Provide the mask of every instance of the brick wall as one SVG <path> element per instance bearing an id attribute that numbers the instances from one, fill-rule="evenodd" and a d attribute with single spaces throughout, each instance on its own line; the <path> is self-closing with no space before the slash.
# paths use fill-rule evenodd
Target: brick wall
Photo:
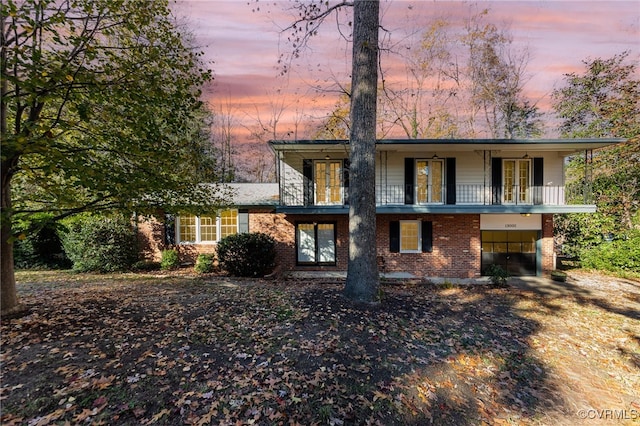
<path id="1" fill-rule="evenodd" d="M 408 272 L 419 277 L 475 278 L 480 276 L 481 262 L 481 247 L 480 216 L 476 214 L 441 215 L 429 214 L 386 214 L 377 216 L 377 248 L 380 271 L 385 272 Z M 276 272 L 282 272 L 293 270 L 329 270 L 346 271 L 348 260 L 348 216 L 343 214 L 339 215 L 292 215 L 278 214 L 266 211 L 251 211 L 249 215 L 249 231 L 269 234 L 276 240 L 277 262 Z M 296 222 L 336 222 L 337 238 L 336 243 L 337 261 L 335 266 L 318 266 L 296 265 L 295 228 Z M 391 253 L 389 249 L 389 222 L 399 220 L 412 220 L 431 221 L 433 225 L 433 251 L 429 253 Z M 146 257 L 159 260 L 164 240 L 162 224 L 152 220 L 143 226 L 139 225 L 140 232 L 145 234 L 144 239 L 148 241 Z M 553 215 L 545 214 L 542 218 L 542 239 L 541 243 L 543 272 L 547 273 L 553 270 Z M 189 244 L 176 246 L 182 262 L 194 262 L 198 253 L 214 253 L 216 245 L 212 244 Z"/>
<path id="2" fill-rule="evenodd" d="M 285 215 L 268 212 L 255 212 L 251 211 L 249 215 L 249 232 L 261 232 L 272 236 L 276 242 L 276 272 L 290 270 L 294 269 L 295 263 L 295 234 L 294 225 L 286 220 Z"/>
<path id="3" fill-rule="evenodd" d="M 542 240 L 541 244 L 542 256 L 542 265 L 543 273 L 549 273 L 555 269 L 554 258 L 554 229 L 553 214 L 542 214 Z"/>
<path id="4" fill-rule="evenodd" d="M 417 215 L 379 215 L 377 224 L 378 230 L 377 242 L 378 254 L 384 261 L 384 272 L 409 272 L 419 277 L 437 277 L 470 278 L 480 276 L 480 224 L 479 215 Z M 389 222 L 399 220 L 412 220 L 431 221 L 433 225 L 433 251 L 429 253 L 390 253 L 389 248 Z"/>
<path id="5" fill-rule="evenodd" d="M 249 228 L 251 232 L 263 232 L 269 234 L 276 240 L 277 260 L 277 271 L 302 270 L 316 270 L 343 271 L 347 270 L 348 254 L 348 215 L 289 215 L 269 213 L 259 214 L 250 213 L 249 218 Z M 336 224 L 336 265 L 327 266 L 307 265 L 296 265 L 297 256 L 295 244 L 295 223 L 330 222 Z"/>
<path id="6" fill-rule="evenodd" d="M 429 277 L 436 276 L 466 278 L 480 276 L 480 242 L 479 215 L 379 215 L 377 219 L 377 248 L 381 270 L 385 272 L 409 272 L 420 277 Z M 264 232 L 273 236 L 278 243 L 278 268 L 280 272 L 291 270 L 333 270 L 346 271 L 348 261 L 348 215 L 323 215 L 319 216 L 274 214 L 270 213 L 258 214 L 251 213 L 250 218 L 250 232 Z M 318 266 L 296 265 L 295 230 L 295 222 L 335 222 L 337 230 L 336 248 L 337 252 L 337 262 L 335 266 Z M 420 220 L 433 222 L 433 253 L 390 253 L 389 248 L 389 221 L 400 220 Z"/>

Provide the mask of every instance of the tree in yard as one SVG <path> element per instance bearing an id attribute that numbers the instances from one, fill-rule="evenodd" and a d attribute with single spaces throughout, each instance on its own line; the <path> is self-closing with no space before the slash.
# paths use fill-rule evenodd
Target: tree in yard
<path id="1" fill-rule="evenodd" d="M 288 28 L 293 34 L 289 39 L 294 46 L 293 59 L 298 56 L 310 37 L 316 34 L 325 19 L 333 13 L 346 6 L 353 6 L 353 38 L 350 117 L 350 155 L 349 218 L 349 255 L 346 284 L 344 290 L 345 297 L 364 302 L 378 302 L 379 276 L 377 266 L 375 183 L 376 117 L 379 49 L 378 44 L 379 18 L 379 0 L 356 0 L 352 2 L 343 1 L 333 4 L 323 1 L 296 1 L 300 17 Z"/>
<path id="2" fill-rule="evenodd" d="M 379 0 L 355 0 L 354 5 L 353 53 L 352 58 L 350 157 L 349 218 L 349 256 L 347 276 L 344 292 L 347 297 L 358 301 L 371 302 L 378 301 L 379 278 L 377 264 L 376 223 L 375 178 L 376 126 L 378 47 L 379 15 Z"/>
<path id="3" fill-rule="evenodd" d="M 227 101 L 226 105 L 221 104 L 217 107 L 213 107 L 214 112 L 211 124 L 211 129 L 212 141 L 217 157 L 217 163 L 216 161 L 218 180 L 221 182 L 233 182 L 236 178 L 236 169 L 234 160 L 235 150 L 232 145 L 234 129 L 236 122 L 231 105 Z"/>
<path id="4" fill-rule="evenodd" d="M 480 115 L 491 137 L 498 138 L 533 137 L 542 135 L 542 121 L 537 107 L 523 97 L 523 89 L 525 81 L 525 71 L 529 58 L 527 50 L 517 51 L 512 48 L 512 40 L 508 33 L 495 25 L 481 21 L 488 15 L 488 10 L 484 10 L 480 13 L 472 16 L 466 25 L 466 34 L 461 38 L 468 51 L 468 64 L 466 72 L 470 84 L 472 112 L 472 116 Z"/>
<path id="5" fill-rule="evenodd" d="M 565 75 L 563 85 L 552 92 L 553 106 L 560 120 L 559 129 L 563 137 L 576 138 L 618 137 L 629 139 L 625 142 L 594 152 L 591 165 L 595 202 L 599 209 L 587 226 L 595 229 L 578 228 L 578 232 L 600 235 L 611 233 L 619 235 L 631 229 L 640 227 L 639 207 L 640 203 L 640 83 L 636 61 L 627 61 L 631 52 L 624 52 L 607 59 L 584 60 L 585 69 L 583 73 L 570 73 Z M 568 185 L 584 185 L 587 179 L 585 157 L 577 157 L 572 159 L 568 169 L 569 175 Z M 559 227 L 569 230 L 577 228 L 561 221 L 580 222 L 580 218 L 573 214 L 560 218 Z M 567 232 L 569 240 L 583 237 L 575 233 Z"/>
<path id="6" fill-rule="evenodd" d="M 412 139 L 427 138 L 447 138 L 460 136 L 461 124 L 456 114 L 462 107 L 457 104 L 461 90 L 454 50 L 457 36 L 452 33 L 452 24 L 444 18 L 438 18 L 427 22 L 421 21 L 419 30 L 412 29 L 412 36 L 407 37 L 408 42 L 401 50 L 401 57 L 405 67 L 406 78 L 399 85 L 385 82 L 381 91 L 380 103 L 382 120 L 391 122 L 391 126 L 400 127 L 405 136 Z M 414 33 L 419 33 L 419 38 L 412 37 Z"/>
<path id="7" fill-rule="evenodd" d="M 5 313 L 18 308 L 12 253 L 14 234 L 11 226 L 14 219 L 39 212 L 52 212 L 54 220 L 80 212 L 109 210 L 142 211 L 159 207 L 198 206 L 222 201 L 225 196 L 214 187 L 198 185 L 212 178 L 209 174 L 212 158 L 206 155 L 209 137 L 203 125 L 206 112 L 199 99 L 201 86 L 212 77 L 202 65 L 199 53 L 193 52 L 171 17 L 167 1 L 149 0 L 136 2 L 105 0 L 5 0 L 1 6 L 1 129 L 2 141 L 1 164 L 2 197 L 1 212 L 1 311 Z"/>
<path id="8" fill-rule="evenodd" d="M 483 135 L 498 138 L 536 137 L 542 134 L 543 129 L 541 115 L 536 105 L 524 95 L 528 57 L 527 51 L 514 49 L 512 39 L 507 29 L 487 21 L 489 17 L 489 10 L 475 11 L 475 6 L 471 6 L 468 17 L 462 27 L 448 17 L 423 17 L 419 22 L 419 27 L 404 27 L 407 34 L 399 44 L 392 43 L 384 52 L 397 56 L 404 65 L 406 78 L 400 80 L 384 76 L 379 105 L 379 119 L 389 127 L 395 127 L 394 131 L 412 139 L 429 138 L 479 137 Z"/>
<path id="9" fill-rule="evenodd" d="M 331 139 L 335 140 L 340 139 L 348 139 L 350 131 L 350 122 L 349 118 L 350 110 L 350 100 L 349 93 L 344 93 L 338 100 L 332 112 L 324 120 L 313 134 L 313 138 L 318 139 Z"/>

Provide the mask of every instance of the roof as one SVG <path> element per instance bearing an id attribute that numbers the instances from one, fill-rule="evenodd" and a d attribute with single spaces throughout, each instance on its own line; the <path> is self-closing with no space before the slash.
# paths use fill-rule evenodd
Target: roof
<path id="1" fill-rule="evenodd" d="M 570 153 L 584 150 L 601 148 L 627 141 L 623 138 L 576 138 L 568 139 L 563 139 L 381 139 L 376 141 L 376 151 L 408 151 L 415 150 L 417 146 L 450 151 L 495 150 L 507 150 L 554 151 Z M 274 151 L 302 150 L 315 151 L 319 149 L 326 151 L 348 149 L 349 140 L 273 140 L 268 142 Z"/>
<path id="2" fill-rule="evenodd" d="M 279 205 L 279 185 L 276 183 L 228 183 L 227 186 L 233 190 L 233 197 L 232 204 L 241 207 L 271 207 Z"/>

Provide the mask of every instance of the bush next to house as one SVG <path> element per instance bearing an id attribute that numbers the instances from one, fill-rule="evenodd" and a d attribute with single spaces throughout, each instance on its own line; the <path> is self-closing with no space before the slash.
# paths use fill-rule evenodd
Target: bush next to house
<path id="1" fill-rule="evenodd" d="M 498 265 L 492 264 L 487 269 L 486 274 L 490 277 L 490 281 L 497 286 L 506 286 L 509 276 L 508 272 L 505 269 Z"/>
<path id="2" fill-rule="evenodd" d="M 97 272 L 111 272 L 129 270 L 138 260 L 138 251 L 136 235 L 129 220 L 123 217 L 108 217 L 102 216 L 80 215 L 65 221 L 65 230 L 61 236 L 63 246 L 67 255 L 72 262 L 74 270 L 82 272 L 92 271 Z"/>
<path id="3" fill-rule="evenodd" d="M 582 250 L 580 254 L 582 268 L 601 270 L 625 274 L 630 273 L 636 275 L 640 274 L 640 231 L 635 230 L 629 232 L 617 239 L 610 242 L 604 242 L 594 247 Z"/>
<path id="4" fill-rule="evenodd" d="M 51 214 L 43 213 L 31 215 L 28 219 L 19 220 L 14 225 L 15 234 L 19 237 L 14 241 L 14 261 L 17 268 L 25 269 L 34 268 L 63 269 L 71 267 L 71 262 L 66 255 L 59 236 L 58 231 L 61 226 L 59 223 L 53 221 Z"/>
<path id="5" fill-rule="evenodd" d="M 162 270 L 174 270 L 180 268 L 180 263 L 179 256 L 177 251 L 173 249 L 163 250 L 161 254 L 161 261 L 160 266 Z"/>
<path id="6" fill-rule="evenodd" d="M 194 268 L 197 273 L 209 273 L 214 272 L 215 268 L 214 263 L 214 254 L 199 254 L 196 260 L 195 266 Z"/>
<path id="7" fill-rule="evenodd" d="M 272 271 L 275 264 L 275 240 L 270 236 L 263 233 L 241 233 L 225 237 L 218 244 L 217 252 L 219 263 L 221 268 L 233 276 L 250 277 L 258 277 L 263 276 Z"/>

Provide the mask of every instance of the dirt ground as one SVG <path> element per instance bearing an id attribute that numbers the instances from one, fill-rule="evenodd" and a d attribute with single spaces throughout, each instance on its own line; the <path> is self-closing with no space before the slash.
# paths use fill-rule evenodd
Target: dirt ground
<path id="1" fill-rule="evenodd" d="M 107 275 L 75 274 L 64 272 L 21 272 L 17 275 L 20 300 L 30 309 L 26 316 L 1 319 L 1 380 L 2 425 L 93 424 L 190 424 L 297 424 L 468 425 L 483 424 L 568 425 L 591 424 L 632 424 L 640 422 L 640 282 L 572 270 L 568 283 L 512 281 L 506 289 L 482 285 L 451 286 L 417 282 L 384 282 L 381 305 L 357 305 L 341 297 L 341 280 L 237 280 L 213 275 L 199 276 L 184 271 L 175 275 L 131 274 Z"/>

